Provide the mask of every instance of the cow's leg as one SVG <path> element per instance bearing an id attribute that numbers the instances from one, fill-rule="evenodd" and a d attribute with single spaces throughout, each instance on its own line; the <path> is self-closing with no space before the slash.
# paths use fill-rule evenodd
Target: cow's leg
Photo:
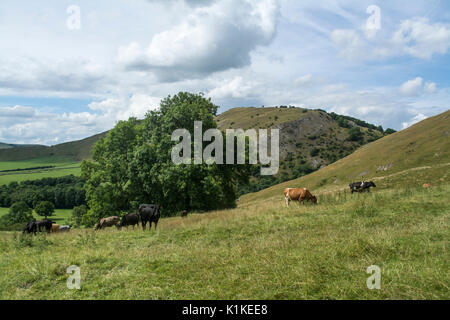
<path id="1" fill-rule="evenodd" d="M 151 219 L 149 222 L 149 231 L 151 231 L 152 223 Z"/>
<path id="2" fill-rule="evenodd" d="M 287 208 L 289 207 L 289 205 L 290 199 L 288 195 L 285 197 L 285 200 Z"/>
<path id="3" fill-rule="evenodd" d="M 146 221 L 145 220 L 141 220 L 143 221 L 141 222 L 143 230 L 145 231 L 146 225 Z"/>
<path id="4" fill-rule="evenodd" d="M 304 198 L 305 197 L 299 197 L 299 201 L 298 199 L 299 203 L 299 205 L 302 205 Z"/>
<path id="5" fill-rule="evenodd" d="M 155 223 L 155 229 L 156 231 L 158 221 L 153 222 Z"/>

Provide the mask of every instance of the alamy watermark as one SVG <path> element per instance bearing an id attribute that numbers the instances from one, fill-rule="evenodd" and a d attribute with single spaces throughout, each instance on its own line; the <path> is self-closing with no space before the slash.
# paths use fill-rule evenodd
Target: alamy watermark
<path id="1" fill-rule="evenodd" d="M 367 278 L 366 283 L 368 289 L 371 290 L 375 289 L 380 290 L 381 288 L 381 271 L 380 267 L 375 265 L 372 265 L 367 268 L 366 273 L 371 274 L 371 276 Z"/>
<path id="2" fill-rule="evenodd" d="M 69 14 L 68 19 L 67 17 L 66 25 L 69 30 L 80 30 L 81 28 L 81 10 L 79 6 L 75 5 L 72 5 L 67 8 L 67 14 Z"/>
<path id="3" fill-rule="evenodd" d="M 81 272 L 79 267 L 75 265 L 72 265 L 67 268 L 66 273 L 71 274 L 68 278 L 66 282 L 66 285 L 68 289 L 75 289 L 80 290 L 81 288 Z"/>
<path id="4" fill-rule="evenodd" d="M 242 129 L 227 129 L 225 134 L 226 138 L 225 159 L 224 158 L 224 141 L 222 132 L 218 129 L 208 129 L 202 135 L 202 121 L 194 121 L 194 155 L 193 164 L 205 164 L 235 164 L 235 154 L 237 159 L 237 164 L 246 164 L 246 141 L 248 138 L 248 164 L 255 164 L 259 163 L 263 165 L 261 168 L 261 175 L 273 175 L 279 172 L 279 129 L 270 129 L 270 156 L 268 153 L 269 147 L 268 129 L 259 129 L 259 132 L 253 129 L 244 130 Z M 177 129 L 172 134 L 171 141 L 179 141 L 181 137 L 183 139 L 172 149 L 171 156 L 173 163 L 178 164 L 192 164 L 191 142 L 192 141 L 190 132 L 186 129 Z M 203 149 L 203 142 L 212 142 Z M 235 149 L 235 137 L 237 140 L 237 149 Z"/>

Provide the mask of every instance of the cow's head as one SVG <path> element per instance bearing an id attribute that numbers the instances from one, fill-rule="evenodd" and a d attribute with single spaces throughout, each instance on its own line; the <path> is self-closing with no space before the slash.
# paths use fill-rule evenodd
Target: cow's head
<path id="1" fill-rule="evenodd" d="M 315 204 L 317 204 L 317 200 L 316 196 L 312 196 L 311 201 Z"/>

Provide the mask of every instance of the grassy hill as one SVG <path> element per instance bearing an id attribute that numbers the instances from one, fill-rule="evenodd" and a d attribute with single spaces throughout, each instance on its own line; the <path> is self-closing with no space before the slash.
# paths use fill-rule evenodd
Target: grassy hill
<path id="1" fill-rule="evenodd" d="M 250 128 L 257 129 L 273 128 L 280 130 L 280 154 L 283 171 L 291 173 L 295 165 L 308 163 L 315 168 L 327 165 L 349 154 L 362 145 L 385 136 L 383 132 L 363 127 L 351 121 L 340 123 L 324 110 L 314 110 L 298 108 L 286 108 L 268 107 L 266 108 L 235 108 L 225 112 L 217 117 L 218 126 L 221 130 L 241 128 L 245 130 Z M 352 141 L 348 139 L 352 128 L 358 128 L 361 132 L 360 139 Z"/>
<path id="2" fill-rule="evenodd" d="M 34 180 L 49 177 L 59 177 L 72 174 L 76 175 L 80 175 L 80 164 L 81 160 L 90 158 L 91 149 L 98 140 L 106 135 L 107 132 L 95 135 L 82 140 L 65 143 L 53 146 L 19 146 L 7 148 L 0 148 L 0 185 L 16 181 Z"/>
<path id="3" fill-rule="evenodd" d="M 450 110 L 422 121 L 408 128 L 361 147 L 354 153 L 322 169 L 304 177 L 277 185 L 257 193 L 245 195 L 240 199 L 241 203 L 275 197 L 280 198 L 283 189 L 287 187 L 307 187 L 315 193 L 322 193 L 346 189 L 348 184 L 353 181 L 374 180 L 377 185 L 378 189 L 389 188 L 396 186 L 408 186 L 413 187 L 428 183 L 436 185 L 450 183 Z"/>
<path id="4" fill-rule="evenodd" d="M 74 230 L 67 234 L 45 235 L 25 237 L 12 233 L 0 232 L 0 274 L 9 276 L 0 277 L 0 299 L 446 299 L 450 298 L 447 248 L 448 244 L 450 204 L 448 200 L 450 189 L 448 185 L 427 189 L 422 188 L 387 190 L 371 194 L 360 194 L 350 198 L 341 197 L 313 206 L 293 206 L 288 209 L 275 202 L 261 202 L 231 210 L 189 215 L 186 220 L 179 217 L 161 219 L 157 231 L 126 230 Z M 81 290 L 68 290 L 66 267 L 77 264 L 81 270 Z M 369 290 L 365 284 L 369 275 L 365 271 L 372 264 L 381 268 L 381 290 Z"/>

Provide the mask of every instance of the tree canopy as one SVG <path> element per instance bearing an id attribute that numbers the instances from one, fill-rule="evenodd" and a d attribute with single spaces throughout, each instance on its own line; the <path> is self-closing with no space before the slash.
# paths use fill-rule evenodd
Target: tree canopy
<path id="1" fill-rule="evenodd" d="M 148 112 L 144 120 L 131 118 L 127 121 L 121 121 L 106 136 L 95 145 L 92 159 L 81 164 L 89 210 L 81 222 L 86 225 L 92 225 L 101 217 L 119 214 L 137 208 L 140 203 L 157 203 L 163 206 L 163 215 L 171 215 L 183 210 L 196 210 L 200 211 L 234 207 L 237 196 L 237 183 L 247 183 L 250 175 L 250 165 L 191 164 L 173 164 L 171 156 L 172 149 L 178 142 L 172 141 L 172 133 L 177 129 L 187 129 L 194 138 L 194 121 L 202 121 L 202 133 L 211 128 L 217 128 L 215 118 L 218 107 L 200 94 L 181 92 L 173 97 L 169 96 L 162 101 L 158 110 Z M 194 139 L 191 140 L 191 148 L 193 151 Z M 209 142 L 203 142 L 202 150 Z M 190 152 L 193 160 L 194 152 Z"/>

